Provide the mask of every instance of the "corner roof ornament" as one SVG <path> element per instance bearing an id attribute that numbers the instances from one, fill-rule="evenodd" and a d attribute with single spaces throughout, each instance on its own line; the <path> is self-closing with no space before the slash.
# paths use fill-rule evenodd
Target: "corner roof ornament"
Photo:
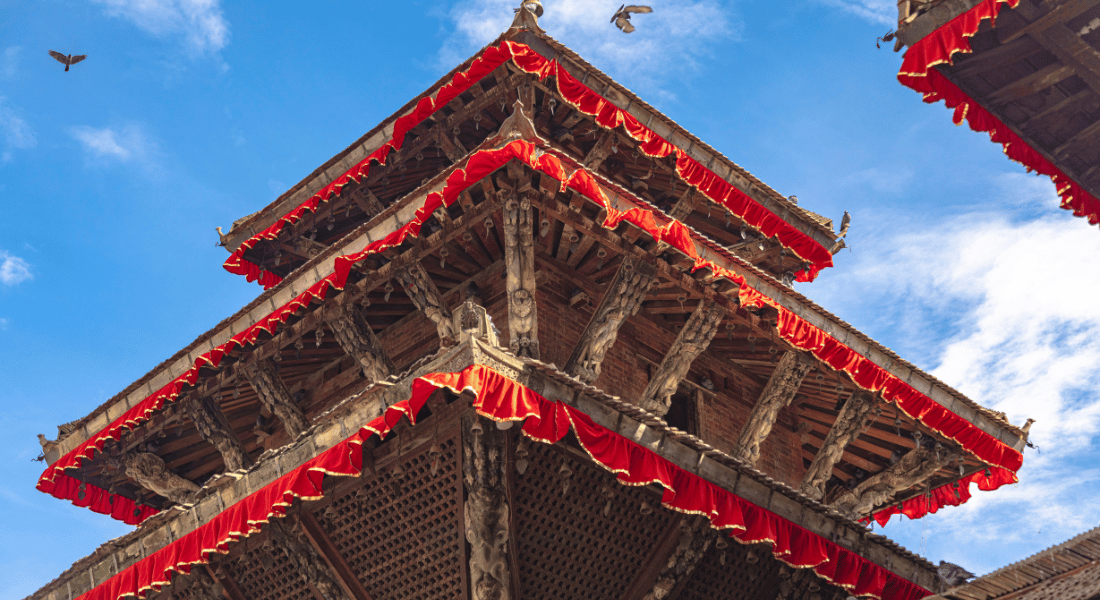
<path id="1" fill-rule="evenodd" d="M 538 18 L 544 14 L 544 10 L 540 0 L 523 0 L 519 8 L 514 9 L 516 15 L 510 29 L 525 29 L 540 33 L 545 33 L 538 25 Z"/>

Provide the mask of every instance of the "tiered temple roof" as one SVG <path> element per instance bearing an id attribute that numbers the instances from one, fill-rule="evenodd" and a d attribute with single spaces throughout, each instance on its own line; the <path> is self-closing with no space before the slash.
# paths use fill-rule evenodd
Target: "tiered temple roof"
<path id="1" fill-rule="evenodd" d="M 225 266 L 268 287 L 262 295 L 86 417 L 67 425 L 49 451 L 39 490 L 141 527 L 104 547 L 32 597 L 52 600 L 166 594 L 181 598 L 437 598 L 714 597 L 830 599 L 849 596 L 918 599 L 938 587 L 933 566 L 866 528 L 901 511 L 913 519 L 1016 480 L 1027 433 L 915 367 L 792 289 L 793 280 L 811 281 L 844 241 L 830 223 L 767 187 L 542 33 L 524 8 L 514 28 L 270 206 L 236 223 L 222 240 L 232 255 Z"/>

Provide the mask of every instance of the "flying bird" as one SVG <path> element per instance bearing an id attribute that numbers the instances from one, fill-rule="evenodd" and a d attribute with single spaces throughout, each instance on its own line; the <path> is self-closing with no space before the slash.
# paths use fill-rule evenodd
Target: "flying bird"
<path id="1" fill-rule="evenodd" d="M 647 6 L 627 5 L 623 4 L 620 8 L 614 15 L 611 20 L 617 27 L 625 33 L 631 33 L 636 30 L 630 21 L 630 13 L 636 13 L 640 14 L 653 12 L 651 7 Z"/>
<path id="2" fill-rule="evenodd" d="M 82 61 L 86 58 L 86 55 L 65 55 L 50 49 L 49 54 L 58 61 L 65 65 L 65 72 L 69 71 L 69 67 L 72 65 Z"/>

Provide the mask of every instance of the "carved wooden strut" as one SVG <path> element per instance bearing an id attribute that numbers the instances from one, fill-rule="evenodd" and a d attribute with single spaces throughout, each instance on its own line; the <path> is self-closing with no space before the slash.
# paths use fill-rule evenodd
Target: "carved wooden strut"
<path id="1" fill-rule="evenodd" d="M 328 566 L 308 542 L 302 533 L 291 524 L 275 518 L 265 527 L 275 545 L 281 548 L 296 571 L 301 577 L 303 581 L 312 585 L 328 600 L 348 600 L 348 597 L 331 573 Z"/>
<path id="2" fill-rule="evenodd" d="M 644 596 L 642 600 L 663 600 L 682 587 L 707 554 L 718 535 L 710 527 L 706 518 L 685 519 L 682 526 L 683 531 L 679 544 L 662 569 L 650 591 Z"/>
<path id="3" fill-rule="evenodd" d="M 123 455 L 118 458 L 118 462 L 124 473 L 143 487 L 178 504 L 189 504 L 193 498 L 193 494 L 199 491 L 199 486 L 169 471 L 164 461 L 155 454 L 138 452 Z"/>
<path id="4" fill-rule="evenodd" d="M 717 332 L 719 324 L 725 315 L 725 311 L 712 300 L 702 299 L 657 369 L 642 395 L 641 407 L 659 416 L 664 416 L 670 410 L 671 398 L 686 375 L 693 361 L 707 348 Z"/>
<path id="5" fill-rule="evenodd" d="M 246 453 L 243 445 L 232 429 L 218 402 L 211 397 L 201 398 L 193 394 L 182 402 L 182 408 L 193 423 L 203 439 L 214 446 L 222 456 L 226 471 L 237 471 L 251 466 L 252 462 Z"/>
<path id="6" fill-rule="evenodd" d="M 364 376 L 371 382 L 387 379 L 396 369 L 392 361 L 384 351 L 380 342 L 361 311 L 355 306 L 342 305 L 333 307 L 326 307 L 324 317 L 341 348 L 361 365 Z"/>
<path id="7" fill-rule="evenodd" d="M 443 347 L 453 346 L 456 342 L 457 336 L 452 321 L 452 316 L 442 296 L 437 287 L 419 262 L 415 263 L 396 272 L 396 277 L 415 306 L 424 313 L 436 326 Z"/>
<path id="8" fill-rule="evenodd" d="M 504 233 L 506 273 L 506 284 L 509 312 L 510 349 L 516 356 L 540 359 L 538 332 L 534 247 L 534 222 L 530 200 L 524 194 L 522 197 L 509 199 L 504 208 Z"/>
<path id="9" fill-rule="evenodd" d="M 815 500 L 821 500 L 824 496 L 826 483 L 832 475 L 835 464 L 841 460 L 847 446 L 854 441 L 868 428 L 880 411 L 881 407 L 873 394 L 861 391 L 852 395 L 845 403 L 819 451 L 808 469 L 801 484 L 800 491 Z"/>
<path id="10" fill-rule="evenodd" d="M 897 463 L 870 477 L 832 503 L 832 507 L 853 519 L 861 518 L 869 514 L 876 508 L 885 504 L 899 492 L 924 482 L 938 471 L 959 457 L 955 452 L 941 451 L 922 447 L 918 446 L 902 457 Z"/>
<path id="11" fill-rule="evenodd" d="M 465 507 L 466 538 L 470 546 L 469 575 L 472 600 L 509 600 L 512 594 L 510 585 L 511 577 L 507 551 L 510 535 L 510 509 L 507 499 L 505 476 L 502 469 L 505 452 L 505 433 L 473 413 L 463 417 L 463 465 L 466 494 Z"/>
<path id="12" fill-rule="evenodd" d="M 262 404 L 279 418 L 290 437 L 294 439 L 309 428 L 310 424 L 302 409 L 298 406 L 289 390 L 283 382 L 270 362 L 265 360 L 243 363 L 242 373 L 259 398 Z"/>
<path id="13" fill-rule="evenodd" d="M 607 290 L 566 365 L 565 371 L 588 383 L 594 382 L 600 376 L 602 360 L 615 341 L 619 330 L 623 323 L 637 312 L 645 296 L 656 280 L 656 268 L 631 256 L 627 255 Z"/>
<path id="14" fill-rule="evenodd" d="M 741 432 L 737 445 L 733 450 L 733 454 L 753 466 L 760 458 L 760 447 L 771 431 L 781 409 L 790 404 L 804 379 L 814 365 L 810 356 L 804 353 L 791 351 L 784 354 L 779 361 L 760 398 L 754 407 L 747 422 Z"/>

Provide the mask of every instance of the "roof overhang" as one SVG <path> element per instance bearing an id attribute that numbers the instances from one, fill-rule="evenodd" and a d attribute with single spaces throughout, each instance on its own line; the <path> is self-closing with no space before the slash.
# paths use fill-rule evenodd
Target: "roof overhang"
<path id="1" fill-rule="evenodd" d="M 1089 23 L 1100 16 L 1100 1 L 1038 3 L 1032 0 L 945 0 L 922 4 L 931 8 L 917 14 L 917 3 L 900 2 L 898 41 L 908 46 L 898 78 L 905 85 L 923 94 L 925 102 L 944 101 L 954 112 L 954 123 L 968 122 L 973 130 L 988 133 L 992 140 L 1003 145 L 1006 155 L 1029 170 L 1051 177 L 1062 200 L 1061 206 L 1093 224 L 1100 223 L 1100 125 L 1096 115 L 1100 102 L 1100 32 Z M 912 15 L 904 12 L 910 6 L 915 7 Z"/>

